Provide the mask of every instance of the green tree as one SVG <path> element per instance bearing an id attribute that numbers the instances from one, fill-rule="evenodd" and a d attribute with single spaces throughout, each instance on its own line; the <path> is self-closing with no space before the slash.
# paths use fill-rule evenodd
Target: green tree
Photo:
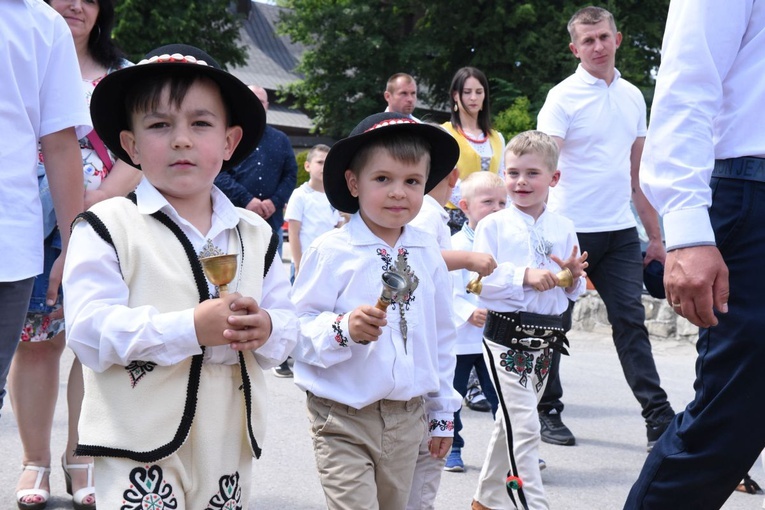
<path id="1" fill-rule="evenodd" d="M 529 98 L 528 112 L 534 120 L 550 88 L 573 72 L 578 62 L 568 48 L 570 40 L 566 27 L 569 17 L 584 4 L 570 0 L 476 0 L 469 2 L 453 0 L 426 3 L 407 0 L 283 0 L 282 4 L 293 10 L 283 17 L 281 26 L 284 33 L 309 47 L 298 68 L 305 78 L 287 89 L 297 98 L 298 105 L 314 116 L 318 130 L 332 136 L 345 136 L 362 117 L 385 108 L 382 96 L 385 79 L 395 72 L 408 72 L 418 80 L 420 98 L 435 106 L 444 105 L 448 99 L 448 89 L 454 72 L 462 66 L 471 65 L 482 69 L 492 81 L 492 110 L 495 114 L 512 107 L 519 97 Z M 617 56 L 617 66 L 624 77 L 639 86 L 650 100 L 653 81 L 669 0 L 609 0 L 601 4 L 613 13 L 624 39 Z"/>
<path id="2" fill-rule="evenodd" d="M 148 52 L 164 44 L 177 43 L 191 44 L 205 50 L 209 54 L 224 68 L 230 65 L 240 65 L 245 63 L 245 48 L 239 45 L 238 41 L 241 19 L 229 9 L 229 0 L 118 0 L 115 11 L 116 24 L 113 33 L 114 40 L 127 54 L 130 60 L 137 62 Z"/>

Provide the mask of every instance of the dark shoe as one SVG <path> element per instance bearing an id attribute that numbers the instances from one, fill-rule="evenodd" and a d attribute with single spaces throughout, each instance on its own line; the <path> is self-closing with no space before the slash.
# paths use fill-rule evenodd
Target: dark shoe
<path id="1" fill-rule="evenodd" d="M 491 411 L 491 405 L 482 392 L 481 387 L 477 384 L 469 387 L 464 401 L 465 405 L 472 410 L 482 412 L 487 412 Z"/>
<path id="2" fill-rule="evenodd" d="M 671 420 L 655 425 L 646 424 L 647 434 L 647 452 L 651 452 L 653 447 L 666 430 L 671 422 Z"/>
<path id="3" fill-rule="evenodd" d="M 539 416 L 541 428 L 541 440 L 546 443 L 555 445 L 570 446 L 575 445 L 576 440 L 573 434 L 567 426 L 563 424 L 559 413 L 555 410 L 548 413 L 540 413 Z"/>
<path id="4" fill-rule="evenodd" d="M 279 366 L 272 369 L 275 376 L 282 378 L 293 378 L 293 373 L 287 361 L 285 361 Z"/>

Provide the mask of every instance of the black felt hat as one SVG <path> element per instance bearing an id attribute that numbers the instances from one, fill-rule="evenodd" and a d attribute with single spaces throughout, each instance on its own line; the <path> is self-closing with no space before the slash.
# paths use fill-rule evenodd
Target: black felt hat
<path id="1" fill-rule="evenodd" d="M 358 198 L 351 195 L 345 179 L 345 171 L 349 169 L 350 163 L 359 148 L 377 138 L 393 132 L 402 132 L 421 137 L 428 141 L 431 147 L 430 153 L 431 157 L 430 169 L 425 188 L 425 194 L 431 190 L 454 169 L 459 157 L 459 146 L 453 137 L 443 129 L 437 126 L 421 123 L 401 114 L 389 112 L 384 112 L 369 116 L 356 126 L 349 136 L 339 141 L 333 145 L 325 160 L 323 174 L 325 193 L 331 205 L 342 212 L 355 213 L 359 208 Z"/>
<path id="2" fill-rule="evenodd" d="M 138 64 L 118 70 L 105 76 L 93 91 L 90 107 L 94 128 L 107 147 L 119 158 L 130 164 L 133 162 L 120 144 L 120 132 L 129 128 L 127 113 L 125 107 L 125 98 L 128 91 L 137 83 L 160 70 L 171 69 L 191 70 L 214 81 L 221 88 L 221 94 L 231 116 L 230 124 L 241 126 L 243 133 L 242 139 L 229 160 L 223 162 L 223 168 L 229 168 L 239 163 L 251 152 L 255 149 L 265 129 L 266 119 L 265 111 L 257 96 L 239 79 L 221 69 L 220 65 L 209 55 L 200 49 L 189 45 L 179 44 L 170 44 L 151 51 Z"/>
<path id="3" fill-rule="evenodd" d="M 665 299 L 666 297 L 665 289 L 663 280 L 664 276 L 664 265 L 657 260 L 652 260 L 649 264 L 644 267 L 643 278 L 645 288 L 652 297 L 660 299 Z M 645 257 L 645 252 L 643 252 L 643 257 Z"/>

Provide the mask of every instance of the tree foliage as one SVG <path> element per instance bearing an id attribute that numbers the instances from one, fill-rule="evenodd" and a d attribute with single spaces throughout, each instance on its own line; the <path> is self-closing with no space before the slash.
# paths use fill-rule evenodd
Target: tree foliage
<path id="1" fill-rule="evenodd" d="M 238 44 L 240 21 L 237 15 L 229 11 L 229 0 L 117 0 L 113 36 L 116 42 L 127 54 L 130 60 L 136 62 L 153 49 L 166 44 L 177 43 L 191 44 L 204 50 L 223 66 L 245 64 L 245 49 Z"/>
<path id="2" fill-rule="evenodd" d="M 570 40 L 566 27 L 568 20 L 583 4 L 569 0 L 490 0 L 423 2 L 408 0 L 282 0 L 282 4 L 293 9 L 284 16 L 280 25 L 284 33 L 309 47 L 298 67 L 305 79 L 290 86 L 287 92 L 295 96 L 298 104 L 312 115 L 319 130 L 331 136 L 345 136 L 361 118 L 386 107 L 382 95 L 387 77 L 396 72 L 408 72 L 418 79 L 418 96 L 430 104 L 438 106 L 446 104 L 451 77 L 458 68 L 469 65 L 482 69 L 490 79 L 494 114 L 518 105 L 516 98 L 527 97 L 529 114 L 534 119 L 550 88 L 574 71 L 577 61 L 568 48 Z M 658 64 L 659 51 L 669 0 L 609 0 L 601 5 L 613 13 L 624 39 L 617 55 L 617 66 L 624 77 L 643 89 L 649 99 L 653 84 L 652 72 Z"/>

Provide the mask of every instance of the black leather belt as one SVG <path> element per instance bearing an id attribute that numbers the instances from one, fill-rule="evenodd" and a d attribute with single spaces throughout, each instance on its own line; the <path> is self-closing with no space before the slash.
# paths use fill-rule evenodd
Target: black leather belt
<path id="1" fill-rule="evenodd" d="M 567 347 L 569 343 L 564 333 L 570 329 L 570 312 L 559 315 L 544 315 L 525 312 L 500 312 L 489 310 L 484 328 L 483 336 L 488 340 L 506 347 L 519 350 L 537 350 L 547 348 L 551 348 L 559 351 L 563 354 L 568 354 Z"/>
<path id="2" fill-rule="evenodd" d="M 735 179 L 762 182 L 765 182 L 765 158 L 751 157 L 740 157 L 721 160 L 716 160 L 712 174 L 712 177 L 730 179 Z"/>

